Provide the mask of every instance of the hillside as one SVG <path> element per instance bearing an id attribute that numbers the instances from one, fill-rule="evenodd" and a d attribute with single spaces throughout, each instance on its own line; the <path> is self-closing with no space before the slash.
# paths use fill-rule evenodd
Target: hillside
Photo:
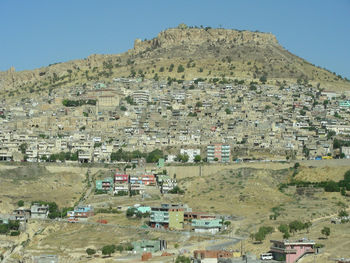
<path id="1" fill-rule="evenodd" d="M 140 77 L 162 79 L 174 78 L 188 80 L 195 78 L 205 78 L 209 81 L 216 78 L 230 80 L 236 79 L 241 80 L 255 81 L 264 76 L 268 82 L 282 81 L 293 82 L 300 81 L 318 85 L 327 90 L 348 90 L 350 86 L 349 82 L 324 69 L 319 68 L 294 55 L 282 47 L 273 34 L 265 33 L 224 29 L 192 28 L 173 28 L 160 32 L 158 36 L 150 40 L 135 40 L 134 48 L 124 53 L 115 55 L 92 55 L 84 59 L 55 64 L 33 70 L 16 72 L 14 67 L 5 72 L 0 72 L 0 93 L 12 96 L 15 94 L 40 92 L 66 86 L 79 85 L 93 81 L 110 81 L 115 77 Z"/>

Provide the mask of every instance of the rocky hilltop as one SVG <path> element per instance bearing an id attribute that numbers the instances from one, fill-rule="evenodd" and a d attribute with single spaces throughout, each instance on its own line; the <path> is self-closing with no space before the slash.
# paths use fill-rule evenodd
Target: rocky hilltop
<path id="1" fill-rule="evenodd" d="M 268 82 L 281 81 L 296 81 L 301 79 L 310 83 L 320 85 L 325 89 L 336 90 L 349 90 L 350 82 L 333 73 L 315 66 L 289 52 L 280 45 L 274 35 L 270 33 L 265 33 L 224 29 L 196 28 L 179 27 L 165 30 L 159 33 L 157 37 L 150 40 L 135 40 L 134 48 L 124 53 L 116 55 L 92 55 L 84 59 L 55 64 L 33 70 L 16 72 L 14 68 L 4 72 L 0 72 L 0 92 L 6 94 L 23 93 L 41 91 L 47 89 L 85 83 L 92 81 L 108 81 L 115 77 L 140 77 L 162 79 L 183 79 L 204 78 L 208 80 L 213 79 L 223 79 L 227 80 L 242 79 L 255 81 L 262 77 L 267 78 Z"/>
<path id="2" fill-rule="evenodd" d="M 131 51 L 138 52 L 146 51 L 150 49 L 163 48 L 169 48 L 180 45 L 189 46 L 198 46 L 209 43 L 215 45 L 215 43 L 221 44 L 240 45 L 253 43 L 254 44 L 258 43 L 263 44 L 278 45 L 277 39 L 273 34 L 265 33 L 224 29 L 201 29 L 197 28 L 187 29 L 179 29 L 170 29 L 163 31 L 155 38 L 151 40 L 142 41 L 139 39 L 135 40 L 134 49 Z"/>

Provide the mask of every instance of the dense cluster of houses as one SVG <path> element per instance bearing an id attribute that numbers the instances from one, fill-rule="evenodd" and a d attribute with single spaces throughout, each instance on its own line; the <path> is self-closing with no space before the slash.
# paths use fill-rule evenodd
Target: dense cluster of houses
<path id="1" fill-rule="evenodd" d="M 249 150 L 269 152 L 277 156 L 289 156 L 295 158 L 312 158 L 329 155 L 350 158 L 350 149 L 347 144 L 335 148 L 333 144 L 335 138 L 349 141 L 350 127 L 350 97 L 348 92 L 328 92 L 306 84 L 293 84 L 280 83 L 274 86 L 255 83 L 238 84 L 234 82 L 230 84 L 214 84 L 196 80 L 170 83 L 152 80 L 116 79 L 109 84 L 93 83 L 82 86 L 53 90 L 49 95 L 33 98 L 24 98 L 19 102 L 15 100 L 0 100 L 0 160 L 25 160 L 34 162 L 50 160 L 54 161 L 111 162 L 111 153 L 121 148 L 126 151 L 134 151 L 149 152 L 155 149 L 173 149 L 166 153 L 169 161 L 175 161 L 173 157 L 179 154 L 187 154 L 189 162 L 193 162 L 197 154 L 209 161 L 231 161 L 235 158 L 249 156 Z M 68 154 L 53 158 L 49 156 L 63 152 Z M 65 101 L 95 102 L 93 103 L 63 103 Z"/>

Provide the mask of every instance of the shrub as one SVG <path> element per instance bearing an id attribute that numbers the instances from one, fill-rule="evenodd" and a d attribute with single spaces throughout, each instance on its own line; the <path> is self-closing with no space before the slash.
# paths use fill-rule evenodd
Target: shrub
<path id="1" fill-rule="evenodd" d="M 177 69 L 177 72 L 180 73 L 184 72 L 185 71 L 185 67 L 184 69 L 183 65 L 180 64 Z"/>
<path id="2" fill-rule="evenodd" d="M 347 210 L 341 210 L 338 214 L 339 217 L 346 217 L 350 215 L 345 211 Z"/>
<path id="3" fill-rule="evenodd" d="M 20 231 L 12 231 L 10 234 L 10 236 L 19 236 L 20 235 Z"/>
<path id="4" fill-rule="evenodd" d="M 327 239 L 330 234 L 330 232 L 331 232 L 329 227 L 325 227 L 321 230 L 321 234 L 325 235 L 326 237 Z"/>
<path id="5" fill-rule="evenodd" d="M 86 251 L 86 253 L 90 256 L 96 253 L 96 250 L 89 248 L 87 248 Z"/>
<path id="6" fill-rule="evenodd" d="M 326 192 L 339 192 L 340 190 L 338 183 L 337 183 L 333 181 L 328 181 L 330 182 L 327 182 L 324 188 Z"/>
<path id="7" fill-rule="evenodd" d="M 175 263 L 189 263 L 191 262 L 190 258 L 189 258 L 185 256 L 181 255 L 182 256 L 178 256 L 176 259 Z"/>
<path id="8" fill-rule="evenodd" d="M 184 191 L 183 190 L 178 187 L 180 186 L 175 186 L 174 188 L 168 191 L 168 193 L 173 194 L 184 194 Z"/>

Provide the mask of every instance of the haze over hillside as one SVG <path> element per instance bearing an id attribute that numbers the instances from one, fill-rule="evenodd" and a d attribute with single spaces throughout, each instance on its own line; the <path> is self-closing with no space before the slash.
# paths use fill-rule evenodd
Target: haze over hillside
<path id="1" fill-rule="evenodd" d="M 265 33 L 224 29 L 198 28 L 189 28 L 183 24 L 176 28 L 168 29 L 159 33 L 157 37 L 150 40 L 135 40 L 134 48 L 120 54 L 102 55 L 92 55 L 85 59 L 59 63 L 33 70 L 16 72 L 14 68 L 4 72 L 0 72 L 0 92 L 7 94 L 37 92 L 51 88 L 68 86 L 78 84 L 83 84 L 89 81 L 110 80 L 115 77 L 139 77 L 161 79 L 165 80 L 171 78 L 189 80 L 195 78 L 201 78 L 214 81 L 222 80 L 226 81 L 241 79 L 253 81 L 264 77 L 268 81 L 301 81 L 319 85 L 326 90 L 349 90 L 350 82 L 326 70 L 315 66 L 284 49 L 278 42 L 275 36 L 270 33 Z"/>

